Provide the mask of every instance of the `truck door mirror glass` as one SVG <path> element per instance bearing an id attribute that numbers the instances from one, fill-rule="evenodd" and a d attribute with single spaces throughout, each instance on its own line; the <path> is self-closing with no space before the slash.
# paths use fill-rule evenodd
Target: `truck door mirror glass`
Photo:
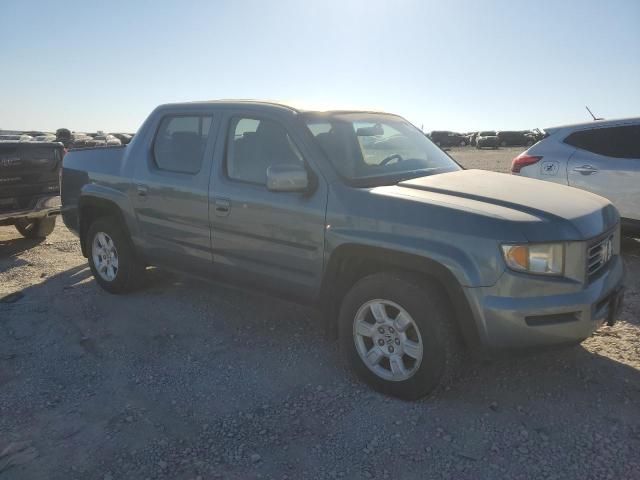
<path id="1" fill-rule="evenodd" d="M 307 171 L 302 165 L 292 164 L 278 164 L 267 167 L 267 186 L 268 190 L 276 192 L 301 192 L 306 191 L 309 187 L 309 179 Z"/>

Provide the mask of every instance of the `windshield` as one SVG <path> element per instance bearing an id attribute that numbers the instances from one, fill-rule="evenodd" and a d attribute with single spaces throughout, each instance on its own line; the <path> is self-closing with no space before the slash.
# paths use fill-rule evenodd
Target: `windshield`
<path id="1" fill-rule="evenodd" d="M 438 173 L 460 170 L 460 166 L 445 153 L 437 147 L 421 132 L 402 118 L 393 115 L 362 113 L 307 113 L 305 117 L 306 124 L 322 149 L 343 178 L 357 186 L 374 186 L 390 184 L 406 179 Z"/>
<path id="2" fill-rule="evenodd" d="M 480 132 L 479 136 L 496 136 L 496 132 L 494 131 L 482 131 L 484 132 Z"/>

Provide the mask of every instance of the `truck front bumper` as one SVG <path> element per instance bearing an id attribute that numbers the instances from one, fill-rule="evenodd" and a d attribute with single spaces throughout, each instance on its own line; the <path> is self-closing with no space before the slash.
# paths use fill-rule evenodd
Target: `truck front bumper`
<path id="1" fill-rule="evenodd" d="M 482 343 L 487 346 L 504 348 L 513 347 L 550 345 L 577 342 L 587 338 L 604 323 L 613 324 L 622 307 L 624 292 L 623 282 L 624 276 L 624 264 L 621 256 L 617 255 L 611 261 L 607 269 L 586 285 L 565 281 L 556 288 L 552 285 L 546 288 L 547 294 L 540 294 L 540 281 L 531 279 L 532 284 L 530 289 L 523 288 L 527 281 L 524 276 L 507 270 L 496 285 L 491 287 L 466 288 L 465 291 L 474 315 Z M 508 296 L 510 290 L 518 291 L 518 296 Z M 561 292 L 549 295 L 553 290 Z"/>
<path id="2" fill-rule="evenodd" d="M 20 218 L 25 218 L 36 219 L 59 214 L 61 206 L 60 195 L 44 195 L 35 198 L 31 208 L 17 209 L 16 210 L 0 211 L 0 224 L 9 224 Z"/>

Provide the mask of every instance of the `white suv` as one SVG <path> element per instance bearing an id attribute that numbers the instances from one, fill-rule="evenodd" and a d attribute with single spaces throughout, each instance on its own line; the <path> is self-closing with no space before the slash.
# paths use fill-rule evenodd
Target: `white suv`
<path id="1" fill-rule="evenodd" d="M 511 173 L 563 184 L 589 191 L 607 198 L 617 207 L 622 218 L 623 229 L 630 233 L 640 233 L 640 118 L 624 119 L 592 122 L 545 129 L 546 137 L 521 154 L 512 161 Z"/>

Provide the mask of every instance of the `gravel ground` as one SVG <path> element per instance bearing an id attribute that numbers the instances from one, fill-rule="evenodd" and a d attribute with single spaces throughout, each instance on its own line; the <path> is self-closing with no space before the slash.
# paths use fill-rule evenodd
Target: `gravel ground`
<path id="1" fill-rule="evenodd" d="M 97 287 L 79 250 L 78 242 L 60 223 L 53 235 L 40 244 L 22 239 L 9 227 L 0 227 L 0 297 L 16 293 L 0 303 L 0 479 L 256 479 L 477 478 L 640 479 L 640 253 L 640 241 L 624 241 L 624 256 L 628 271 L 627 302 L 616 326 L 605 328 L 579 346 L 533 352 L 503 353 L 475 358 L 453 387 L 421 402 L 407 403 L 379 395 L 355 381 L 341 365 L 335 343 L 325 340 L 318 316 L 313 311 L 275 299 L 151 270 L 147 288 L 129 296 L 111 296 Z M 468 165 L 504 170 L 520 148 L 477 153 L 474 149 L 452 149 L 451 154 Z"/>

